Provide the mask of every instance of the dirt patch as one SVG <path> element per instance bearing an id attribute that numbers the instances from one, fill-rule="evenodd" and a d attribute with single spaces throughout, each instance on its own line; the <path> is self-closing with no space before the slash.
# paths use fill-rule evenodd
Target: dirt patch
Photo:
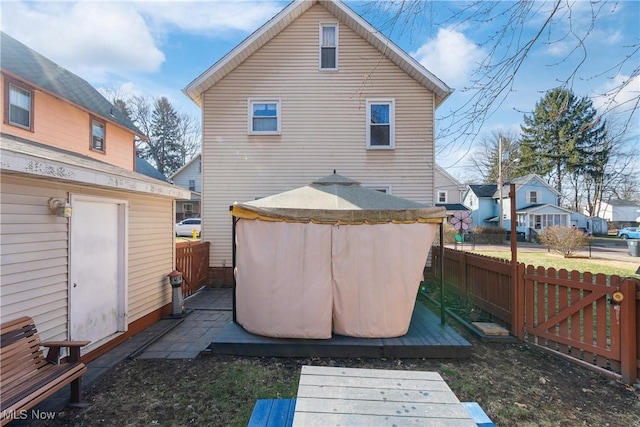
<path id="1" fill-rule="evenodd" d="M 66 409 L 45 426 L 92 426 L 99 425 L 130 426 L 149 425 L 172 426 L 246 426 L 256 398 L 295 398 L 301 365 L 314 365 L 435 371 L 441 374 L 461 401 L 477 401 L 498 426 L 611 426 L 640 427 L 640 393 L 636 389 L 523 344 L 483 343 L 466 334 L 473 345 L 472 357 L 460 360 L 446 359 L 331 359 L 311 358 L 299 359 L 234 357 L 204 355 L 194 360 L 139 360 L 125 361 L 113 369 L 89 389 L 85 397 L 91 406 L 82 410 Z"/>

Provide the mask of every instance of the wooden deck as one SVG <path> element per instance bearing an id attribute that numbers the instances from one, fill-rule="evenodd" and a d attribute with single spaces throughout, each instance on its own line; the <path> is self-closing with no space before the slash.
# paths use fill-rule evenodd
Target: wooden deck
<path id="1" fill-rule="evenodd" d="M 438 373 L 421 371 L 365 369 L 334 367 L 303 366 L 301 373 L 292 426 L 395 426 L 404 425 L 427 426 L 476 427 L 474 420 L 446 383 Z"/>
<path id="2" fill-rule="evenodd" d="M 402 337 L 381 339 L 358 338 L 335 335 L 330 339 L 325 340 L 272 338 L 251 334 L 235 323 L 230 323 L 215 337 L 209 347 L 213 354 L 251 356 L 284 357 L 329 357 L 408 358 L 465 358 L 470 356 L 471 344 L 447 325 L 441 327 L 440 318 L 426 308 L 420 303 L 416 303 L 408 333 Z"/>

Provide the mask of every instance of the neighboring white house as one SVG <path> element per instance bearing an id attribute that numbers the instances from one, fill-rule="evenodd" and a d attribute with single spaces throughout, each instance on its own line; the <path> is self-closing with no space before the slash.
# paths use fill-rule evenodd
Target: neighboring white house
<path id="1" fill-rule="evenodd" d="M 192 195 L 187 199 L 181 199 L 176 201 L 176 220 L 179 221 L 187 218 L 200 217 L 201 207 L 202 169 L 201 154 L 195 156 L 182 167 L 169 177 L 174 185 L 181 187 L 190 191 Z"/>
<path id="2" fill-rule="evenodd" d="M 435 205 L 435 155 L 434 144 L 435 110 L 452 92 L 449 87 L 342 2 L 323 0 L 296 0 L 289 5 L 186 87 L 183 91 L 202 108 L 203 126 L 202 161 L 202 239 L 211 242 L 210 265 L 215 272 L 231 266 L 232 256 L 230 205 L 271 195 L 305 185 L 336 170 L 366 185 L 415 201 Z"/>
<path id="3" fill-rule="evenodd" d="M 458 180 L 437 164 L 435 166 L 435 205 L 438 206 L 445 207 L 447 211 L 447 215 L 451 215 L 456 211 L 469 211 L 470 209 L 462 204 L 463 196 L 466 190 L 466 185 L 461 184 Z"/>
<path id="4" fill-rule="evenodd" d="M 599 217 L 604 219 L 611 223 L 617 228 L 639 224 L 640 222 L 640 204 L 632 201 L 619 199 L 615 199 L 600 203 L 599 210 Z"/>

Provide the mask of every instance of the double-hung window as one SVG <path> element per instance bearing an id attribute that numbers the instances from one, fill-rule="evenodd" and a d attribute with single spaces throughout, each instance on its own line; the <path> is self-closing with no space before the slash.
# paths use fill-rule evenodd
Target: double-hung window
<path id="1" fill-rule="evenodd" d="M 322 23 L 320 25 L 320 41 L 319 45 L 320 51 L 319 66 L 320 70 L 338 70 L 338 23 L 332 23 L 328 24 Z"/>
<path id="2" fill-rule="evenodd" d="M 438 203 L 447 203 L 447 191 L 445 190 L 438 190 L 437 195 L 437 197 Z"/>
<path id="3" fill-rule="evenodd" d="M 249 116 L 248 131 L 249 134 L 280 134 L 281 111 L 280 110 L 280 100 L 274 99 L 249 99 L 248 106 L 248 118 Z"/>
<path id="4" fill-rule="evenodd" d="M 528 203 L 534 204 L 538 203 L 538 196 L 537 191 L 529 191 L 528 194 Z"/>
<path id="5" fill-rule="evenodd" d="M 33 95 L 32 91 L 12 83 L 8 83 L 8 94 L 7 98 L 8 102 L 8 123 L 12 125 L 30 130 L 32 129 L 33 111 Z"/>
<path id="6" fill-rule="evenodd" d="M 366 146 L 370 149 L 393 149 L 395 146 L 395 115 L 394 100 L 390 99 L 383 99 L 381 100 L 367 100 L 366 107 L 366 117 L 367 121 L 366 134 Z"/>
<path id="7" fill-rule="evenodd" d="M 105 153 L 105 142 L 106 124 L 104 121 L 91 117 L 91 137 L 90 146 L 91 150 L 102 152 Z"/>

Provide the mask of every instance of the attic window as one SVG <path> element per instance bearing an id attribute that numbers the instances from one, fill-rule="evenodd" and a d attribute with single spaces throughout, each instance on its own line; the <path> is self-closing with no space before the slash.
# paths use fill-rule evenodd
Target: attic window
<path id="1" fill-rule="evenodd" d="M 324 24 L 320 23 L 319 46 L 320 50 L 319 54 L 320 70 L 338 70 L 338 23 Z"/>
<path id="2" fill-rule="evenodd" d="M 96 151 L 104 153 L 105 151 L 105 142 L 106 124 L 105 122 L 95 118 L 91 118 L 91 135 L 90 150 Z"/>
<path id="3" fill-rule="evenodd" d="M 33 95 L 33 92 L 27 88 L 13 83 L 8 83 L 8 92 L 6 96 L 7 102 L 7 109 L 8 113 L 6 117 L 9 124 L 23 128 L 28 130 L 32 130 Z"/>
<path id="4" fill-rule="evenodd" d="M 538 196 L 537 191 L 529 191 L 528 196 L 528 203 L 534 204 L 538 203 Z"/>
<path id="5" fill-rule="evenodd" d="M 447 190 L 438 190 L 437 195 L 438 203 L 447 203 L 448 198 L 447 197 Z"/>
<path id="6" fill-rule="evenodd" d="M 274 99 L 249 99 L 248 106 L 248 119 L 249 117 L 248 130 L 248 134 L 280 134 L 280 100 Z"/>

